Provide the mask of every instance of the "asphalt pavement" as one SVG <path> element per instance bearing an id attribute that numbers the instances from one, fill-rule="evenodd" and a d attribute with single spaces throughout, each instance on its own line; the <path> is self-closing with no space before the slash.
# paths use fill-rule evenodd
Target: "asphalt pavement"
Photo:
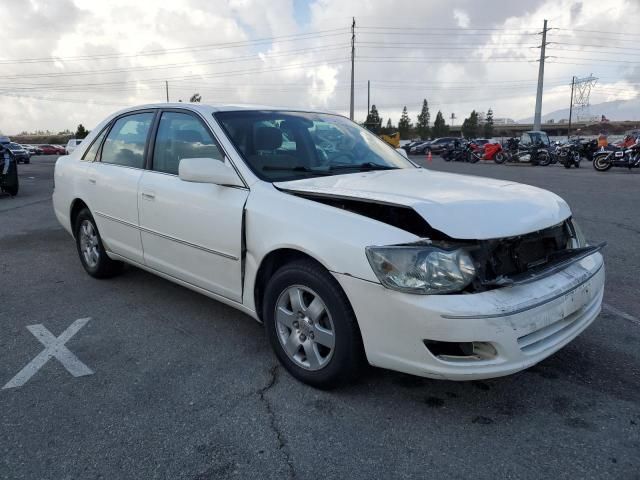
<path id="1" fill-rule="evenodd" d="M 70 479 L 363 478 L 488 478 L 640 478 L 640 298 L 637 293 L 640 265 L 640 170 L 615 169 L 599 174 L 586 164 L 580 169 L 509 165 L 453 163 L 415 158 L 429 168 L 513 180 L 549 189 L 566 198 L 590 242 L 607 241 L 605 310 L 590 328 L 561 351 L 525 372 L 494 380 L 461 383 L 424 379 L 371 367 L 355 385 L 331 392 L 318 391 L 293 380 L 277 363 L 259 323 L 224 305 L 135 268 L 112 280 L 93 280 L 82 270 L 72 238 L 56 223 L 51 204 L 54 157 L 33 157 L 31 165 L 19 165 L 21 191 L 17 197 L 0 196 L 0 479 Z M 53 357 L 21 386 L 1 388 L 44 350 Z M 76 320 L 88 318 L 62 347 L 54 343 Z M 63 364 L 75 359 L 91 373 L 74 378 Z"/>

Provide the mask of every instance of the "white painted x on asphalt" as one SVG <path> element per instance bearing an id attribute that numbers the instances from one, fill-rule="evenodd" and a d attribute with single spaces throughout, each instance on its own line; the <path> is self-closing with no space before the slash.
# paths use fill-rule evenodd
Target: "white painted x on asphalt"
<path id="1" fill-rule="evenodd" d="M 95 373 L 78 359 L 65 345 L 91 318 L 83 318 L 75 321 L 57 338 L 45 327 L 41 324 L 27 326 L 27 328 L 46 348 L 11 379 L 8 383 L 4 385 L 3 389 L 19 387 L 23 385 L 41 368 L 54 356 L 74 377 L 90 375 Z"/>

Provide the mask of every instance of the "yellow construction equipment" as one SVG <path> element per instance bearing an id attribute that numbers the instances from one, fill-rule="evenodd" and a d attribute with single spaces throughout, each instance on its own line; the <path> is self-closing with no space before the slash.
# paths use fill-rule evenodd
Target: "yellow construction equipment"
<path id="1" fill-rule="evenodd" d="M 390 135 L 380 134 L 380 138 L 395 148 L 399 148 L 400 146 L 400 136 L 399 131 L 395 133 Z"/>

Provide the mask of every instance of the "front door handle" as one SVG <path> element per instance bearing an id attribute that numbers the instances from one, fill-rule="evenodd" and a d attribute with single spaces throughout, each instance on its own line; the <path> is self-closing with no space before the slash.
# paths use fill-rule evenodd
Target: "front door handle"
<path id="1" fill-rule="evenodd" d="M 90 183 L 95 185 L 96 183 L 96 179 L 94 178 L 90 178 L 88 179 L 89 183 Z"/>
<path id="2" fill-rule="evenodd" d="M 146 192 L 142 192 L 142 197 L 148 200 L 152 200 L 155 199 L 155 195 L 154 193 Z"/>

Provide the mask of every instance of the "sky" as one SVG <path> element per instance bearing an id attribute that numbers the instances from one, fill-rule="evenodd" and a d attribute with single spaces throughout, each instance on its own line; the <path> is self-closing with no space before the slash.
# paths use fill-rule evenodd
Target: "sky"
<path id="1" fill-rule="evenodd" d="M 414 123 L 424 97 L 429 101 L 432 122 L 440 109 L 449 123 L 453 112 L 459 125 L 472 109 L 517 120 L 533 116 L 543 20 L 548 20 L 543 113 L 569 107 L 571 77 L 597 76 L 598 80 L 591 94 L 591 103 L 636 99 L 640 91 L 640 34 L 636 28 L 640 12 L 640 0 L 446 0 L 269 0 L 176 0 L 169 2 L 145 0 L 0 0 L 0 110 L 0 132 L 11 135 L 22 131 L 75 129 L 80 122 L 90 129 L 111 113 L 127 106 L 166 101 L 166 80 L 170 101 L 187 100 L 196 92 L 208 103 L 246 103 L 330 110 L 349 115 L 351 22 L 355 16 L 355 120 L 364 121 L 367 109 L 367 80 L 371 85 L 371 103 L 376 105 L 385 123 L 389 117 L 396 124 L 405 105 Z"/>

